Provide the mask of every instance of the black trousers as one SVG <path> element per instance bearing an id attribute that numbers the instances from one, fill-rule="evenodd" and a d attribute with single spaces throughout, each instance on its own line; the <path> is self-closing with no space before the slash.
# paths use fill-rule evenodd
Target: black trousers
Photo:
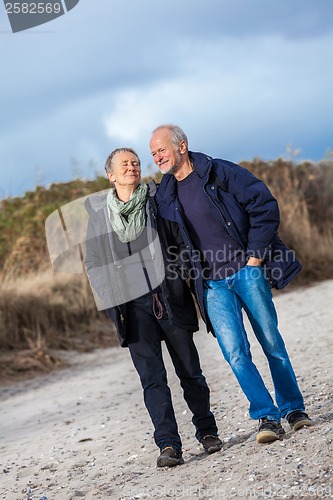
<path id="1" fill-rule="evenodd" d="M 196 437 L 199 441 L 207 434 L 217 435 L 217 428 L 215 419 L 210 409 L 210 396 L 209 389 L 201 369 L 198 353 L 193 340 L 193 333 L 171 325 L 164 308 L 162 319 L 158 319 L 154 316 L 152 295 L 148 294 L 131 302 L 128 308 L 128 316 L 129 328 L 128 345 L 134 365 L 139 375 L 143 389 L 144 401 L 154 426 L 154 437 L 156 444 L 161 450 L 168 445 L 180 450 L 182 445 L 172 403 L 171 394 L 167 380 L 167 375 L 162 355 L 162 348 L 161 341 L 164 340 L 171 358 L 182 388 L 185 401 L 193 415 L 192 421 L 196 429 Z"/>

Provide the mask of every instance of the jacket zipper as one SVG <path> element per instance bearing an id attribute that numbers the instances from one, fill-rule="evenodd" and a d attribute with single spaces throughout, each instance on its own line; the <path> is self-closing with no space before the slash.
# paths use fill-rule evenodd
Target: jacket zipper
<path id="1" fill-rule="evenodd" d="M 228 224 L 225 219 L 220 209 L 215 202 L 209 195 L 206 191 L 205 188 L 208 182 L 209 181 L 206 181 L 203 187 L 203 190 L 205 194 L 208 198 L 213 204 L 219 213 L 224 223 L 225 228 L 230 237 L 234 239 L 229 229 Z M 209 171 L 208 175 L 209 177 L 209 173 L 210 173 Z M 230 222 L 229 223 L 230 225 Z"/>
<path id="2" fill-rule="evenodd" d="M 173 316 L 172 311 L 171 309 L 170 309 L 167 297 L 169 296 L 165 282 L 165 280 L 164 279 L 160 285 L 161 291 L 161 292 L 163 299 L 163 303 L 166 309 L 167 314 L 170 321 L 170 323 Z M 154 222 L 154 226 L 153 224 L 152 227 L 157 233 L 157 213 L 155 209 L 155 206 L 149 206 L 151 218 L 152 218 Z M 163 260 L 164 262 L 164 258 L 163 256 Z"/>
<path id="3" fill-rule="evenodd" d="M 190 244 L 190 240 L 187 234 L 186 226 L 183 224 L 183 220 L 181 216 L 183 232 L 186 238 L 186 242 L 184 240 L 184 244 L 185 242 L 186 244 L 186 248 L 189 249 L 193 246 L 191 245 Z M 198 301 L 199 308 L 202 316 L 205 318 L 207 317 L 205 312 L 200 303 Z M 196 293 L 196 296 L 199 297 L 199 295 L 197 285 L 197 281 L 198 280 L 194 279 L 194 285 Z M 178 213 L 179 211 L 179 207 L 176 206 L 175 209 Z M 190 255 L 191 260 L 192 262 L 192 258 Z"/>
<path id="4" fill-rule="evenodd" d="M 220 209 L 213 199 L 212 199 L 206 191 L 205 188 L 208 182 L 209 181 L 206 181 L 203 187 L 203 190 L 205 194 L 211 202 L 215 207 L 219 213 L 221 217 L 222 221 L 223 219 L 225 229 L 231 238 L 239 244 L 240 244 L 240 247 L 244 250 L 243 244 L 239 242 L 239 238 L 238 236 L 236 240 L 233 234 L 232 236 L 228 226 L 231 224 L 230 221 L 226 222 L 226 220 L 223 215 Z M 210 173 L 209 171 L 208 175 L 209 177 L 209 173 Z"/>
<path id="5" fill-rule="evenodd" d="M 121 311 L 119 304 L 118 306 L 115 306 L 118 308 L 120 320 L 122 326 L 124 329 L 125 320 L 124 316 Z"/>

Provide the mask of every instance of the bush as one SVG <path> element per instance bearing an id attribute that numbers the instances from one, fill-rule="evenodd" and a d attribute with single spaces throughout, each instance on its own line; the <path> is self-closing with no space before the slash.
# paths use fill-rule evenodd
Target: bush
<path id="1" fill-rule="evenodd" d="M 4 271 L 0 283 L 0 347 L 5 350 L 24 348 L 84 348 L 100 345 L 118 344 L 112 324 L 103 313 L 97 312 L 90 288 L 85 275 L 73 277 L 52 273 L 46 246 L 44 224 L 48 215 L 62 205 L 85 195 L 105 189 L 109 186 L 107 179 L 99 177 L 94 181 L 77 181 L 61 184 L 53 184 L 49 189 L 38 187 L 21 198 L 5 199 L 0 203 L 0 264 Z M 307 162 L 297 165 L 283 159 L 267 162 L 257 159 L 242 164 L 265 182 L 279 202 L 281 214 L 280 236 L 291 249 L 295 250 L 297 256 L 303 265 L 303 270 L 294 281 L 296 285 L 333 277 L 333 258 L 331 250 L 333 243 L 333 160 L 327 160 L 316 163 Z M 156 180 L 160 179 L 161 174 L 156 174 Z"/>
<path id="2" fill-rule="evenodd" d="M 105 313 L 97 311 L 87 278 L 83 275 L 73 276 L 54 273 L 50 271 L 16 279 L 3 279 L 0 285 L 0 348 L 4 350 L 25 349 L 44 349 L 48 348 L 63 349 L 74 348 L 84 350 L 102 345 L 113 345 L 117 343 L 115 332 L 112 322 L 106 318 Z"/>
<path id="3" fill-rule="evenodd" d="M 256 159 L 252 163 L 244 162 L 244 166 L 265 182 L 279 202 L 281 221 L 279 231 L 281 238 L 290 248 L 294 250 L 303 267 L 302 271 L 296 279 L 294 284 L 308 283 L 314 280 L 333 278 L 333 257 L 331 251 L 333 240 L 333 161 L 323 161 L 316 164 L 308 162 L 296 166 L 292 163 L 280 159 L 273 162 L 266 163 Z"/>

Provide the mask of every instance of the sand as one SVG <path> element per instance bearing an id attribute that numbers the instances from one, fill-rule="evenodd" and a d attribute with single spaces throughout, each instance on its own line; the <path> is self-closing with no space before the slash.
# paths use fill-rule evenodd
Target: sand
<path id="1" fill-rule="evenodd" d="M 115 347 L 82 354 L 67 353 L 70 367 L 26 381 L 1 387 L 0 424 L 0 500 L 63 500 L 78 499 L 209 498 L 310 498 L 333 497 L 333 409 L 332 405 L 333 297 L 333 281 L 326 281 L 311 287 L 278 294 L 275 298 L 282 332 L 310 415 L 314 420 L 314 425 L 295 432 L 283 421 L 286 434 L 282 440 L 261 446 L 255 442 L 257 423 L 249 418 L 247 410 L 248 404 L 227 364 L 223 359 L 215 339 L 202 328 L 195 336 L 204 372 L 211 389 L 211 402 L 224 446 L 221 452 L 207 455 L 195 439 L 191 416 L 183 399 L 180 387 L 166 352 L 165 357 L 179 427 L 183 442 L 184 465 L 170 469 L 156 469 L 157 449 L 152 437 L 152 427 L 142 399 L 141 387 L 127 350 Z M 271 390 L 272 386 L 265 358 L 251 332 L 250 338 L 254 360 Z"/>

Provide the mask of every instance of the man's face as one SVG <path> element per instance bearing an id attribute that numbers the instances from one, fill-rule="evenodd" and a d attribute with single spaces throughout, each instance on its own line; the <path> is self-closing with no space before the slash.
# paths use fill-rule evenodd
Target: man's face
<path id="1" fill-rule="evenodd" d="M 172 142 L 170 133 L 168 129 L 162 129 L 155 132 L 152 136 L 150 143 L 150 147 L 152 156 L 155 163 L 159 168 L 163 174 L 168 173 L 173 174 L 180 168 L 182 161 L 182 157 L 179 150 Z"/>

